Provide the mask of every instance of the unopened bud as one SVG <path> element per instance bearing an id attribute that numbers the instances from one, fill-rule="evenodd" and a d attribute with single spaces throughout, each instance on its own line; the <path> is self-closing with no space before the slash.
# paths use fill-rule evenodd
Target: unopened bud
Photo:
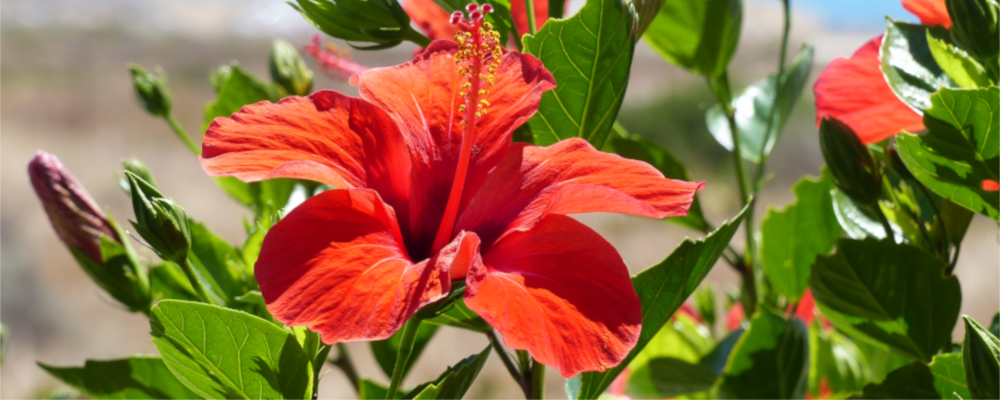
<path id="1" fill-rule="evenodd" d="M 189 222 L 184 209 L 166 197 L 150 184 L 132 172 L 124 171 L 129 182 L 136 221 L 131 221 L 132 225 L 140 235 L 162 259 L 178 263 L 184 263 L 191 245 Z"/>
<path id="2" fill-rule="evenodd" d="M 156 116 L 166 117 L 170 112 L 172 105 L 172 98 L 165 72 L 161 68 L 157 68 L 157 72 L 158 76 L 152 74 L 138 65 L 130 64 L 129 68 L 132 74 L 133 80 L 133 85 L 141 105 L 147 112 Z"/>
<path id="3" fill-rule="evenodd" d="M 32 185 L 44 208 L 54 229 L 64 244 L 87 255 L 99 264 L 103 265 L 101 250 L 101 237 L 106 235 L 110 240 L 121 243 L 121 239 L 117 234 L 107 218 L 83 187 L 63 166 L 55 156 L 39 150 L 28 164 L 28 172 Z"/>
<path id="4" fill-rule="evenodd" d="M 269 65 L 270 74 L 273 81 L 289 95 L 305 96 L 311 92 L 314 77 L 313 73 L 307 66 L 293 45 L 286 41 L 282 40 L 275 40 L 273 44 L 270 56 Z"/>
<path id="5" fill-rule="evenodd" d="M 995 1 L 987 0 L 947 0 L 946 5 L 953 24 L 950 30 L 953 41 L 961 48 L 965 50 L 970 54 L 986 62 L 995 64 L 1000 53 L 1000 21 L 998 21 L 998 11 L 1000 7 Z"/>
<path id="6" fill-rule="evenodd" d="M 873 159 L 865 146 L 848 126 L 835 119 L 825 117 L 820 123 L 820 143 L 823 156 L 830 171 L 833 176 L 833 183 L 854 201 L 869 206 L 876 206 L 882 192 L 881 181 Z"/>

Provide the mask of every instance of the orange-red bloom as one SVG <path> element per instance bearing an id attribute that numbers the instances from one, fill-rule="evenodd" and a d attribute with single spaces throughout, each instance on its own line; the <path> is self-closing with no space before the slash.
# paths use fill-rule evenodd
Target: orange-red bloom
<path id="1" fill-rule="evenodd" d="M 454 36 L 460 29 L 456 26 L 448 23 L 449 15 L 445 10 L 432 0 L 404 0 L 403 8 L 413 22 L 423 30 L 427 37 L 433 40 L 440 39 L 448 39 Z M 511 3 L 510 12 L 517 32 L 520 36 L 529 33 L 526 9 L 524 1 L 517 0 Z M 549 17 L 548 0 L 533 0 L 535 11 L 536 29 L 540 29 Z"/>
<path id="2" fill-rule="evenodd" d="M 501 49 L 489 29 L 478 30 L 481 18 L 455 41 L 437 40 L 408 64 L 372 69 L 351 78 L 360 89 L 360 99 L 329 91 L 247 106 L 229 118 L 216 118 L 205 135 L 202 164 L 211 176 L 236 176 L 248 182 L 281 177 L 315 180 L 336 187 L 304 202 L 268 231 L 254 272 L 270 311 L 283 324 L 306 326 L 320 333 L 325 343 L 389 338 L 421 307 L 446 296 L 456 279 L 466 279 L 465 303 L 501 333 L 508 347 L 528 350 L 538 361 L 557 368 L 565 377 L 617 365 L 637 342 L 641 320 L 640 304 L 623 261 L 611 245 L 590 228 L 565 215 L 589 212 L 616 212 L 659 218 L 685 214 L 695 194 L 704 184 L 667 179 L 650 165 L 598 151 L 582 139 L 567 140 L 548 147 L 511 144 L 512 131 L 536 113 L 542 93 L 554 87 L 553 77 L 535 57 Z"/>
<path id="3" fill-rule="evenodd" d="M 866 43 L 849 58 L 840 57 L 832 61 L 817 79 L 814 89 L 817 112 L 817 127 L 824 117 L 833 117 L 849 126 L 863 143 L 876 143 L 905 130 L 913 132 L 924 129 L 921 116 L 900 100 L 887 84 L 880 69 L 879 52 L 883 36 L 879 36 Z M 950 26 L 944 0 L 904 0 L 902 4 L 925 24 L 936 24 Z"/>

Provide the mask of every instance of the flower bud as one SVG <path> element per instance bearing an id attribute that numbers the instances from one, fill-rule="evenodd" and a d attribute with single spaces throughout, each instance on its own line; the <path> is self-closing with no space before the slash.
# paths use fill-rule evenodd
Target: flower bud
<path id="1" fill-rule="evenodd" d="M 293 45 L 286 41 L 282 40 L 275 40 L 272 47 L 269 62 L 269 69 L 272 80 L 289 95 L 305 96 L 311 92 L 314 74 L 307 66 Z"/>
<path id="2" fill-rule="evenodd" d="M 42 204 L 56 233 L 67 246 L 81 252 L 100 264 L 104 263 L 101 252 L 101 237 L 106 235 L 110 240 L 121 243 L 121 239 L 116 232 L 105 215 L 86 191 L 72 175 L 67 171 L 56 157 L 39 150 L 28 164 L 28 172 L 32 185 Z"/>
<path id="3" fill-rule="evenodd" d="M 134 87 L 141 105 L 146 111 L 153 115 L 163 117 L 167 116 L 170 112 L 172 107 L 172 101 L 171 94 L 165 73 L 161 68 L 157 67 L 157 77 L 138 65 L 130 64 L 129 68 L 132 74 Z"/>
<path id="4" fill-rule="evenodd" d="M 902 178 L 908 180 L 915 180 L 915 178 L 912 174 L 907 168 L 899 155 L 898 150 L 894 147 L 889 147 L 887 151 L 889 156 L 890 164 L 897 174 Z"/>
<path id="5" fill-rule="evenodd" d="M 946 5 L 953 24 L 950 30 L 952 39 L 958 46 L 977 58 L 995 64 L 1000 53 L 1000 32 L 998 32 L 998 6 L 995 1 L 985 0 L 947 0 Z"/>
<path id="6" fill-rule="evenodd" d="M 392 47 L 401 43 L 410 32 L 410 19 L 397 0 L 296 0 L 288 2 L 297 10 L 313 25 L 328 35 L 351 42 L 365 42 L 376 43 L 368 49 L 378 49 Z"/>
<path id="7" fill-rule="evenodd" d="M 148 244 L 162 259 L 180 264 L 184 263 L 191 246 L 191 237 L 188 218 L 183 208 L 167 198 L 153 186 L 135 174 L 129 171 L 124 172 L 129 182 L 134 212 L 136 216 L 136 221 L 131 221 L 132 225 L 140 235 Z"/>
<path id="8" fill-rule="evenodd" d="M 853 200 L 858 203 L 870 206 L 876 206 L 881 196 L 882 188 L 880 178 L 873 159 L 865 146 L 848 126 L 832 118 L 824 118 L 821 122 L 819 131 L 822 154 L 833 177 L 833 183 Z"/>
<path id="9" fill-rule="evenodd" d="M 131 172 L 139 177 L 154 187 L 156 187 L 155 180 L 145 164 L 136 158 L 130 158 L 122 161 L 123 170 Z M 130 194 L 130 185 L 128 180 L 125 176 L 120 176 L 118 181 L 119 185 L 126 194 Z"/>

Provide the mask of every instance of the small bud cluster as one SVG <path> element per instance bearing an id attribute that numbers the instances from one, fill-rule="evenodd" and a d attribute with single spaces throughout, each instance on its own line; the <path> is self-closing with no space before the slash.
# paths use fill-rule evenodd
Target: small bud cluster
<path id="1" fill-rule="evenodd" d="M 497 69 L 503 53 L 502 47 L 499 43 L 500 37 L 489 22 L 484 22 L 485 14 L 494 12 L 494 8 L 489 4 L 478 5 L 474 3 L 467 5 L 468 21 L 462 11 L 457 11 L 451 15 L 450 23 L 463 29 L 455 37 L 459 47 L 454 60 L 459 66 L 459 73 L 468 80 L 462 84 L 460 95 L 464 98 L 464 102 L 459 108 L 459 112 L 467 114 L 460 123 L 466 124 L 470 118 L 468 111 L 473 111 L 476 119 L 485 115 L 490 104 L 486 98 L 489 93 L 487 87 L 493 85 Z M 470 109 L 475 103 L 475 110 Z"/>

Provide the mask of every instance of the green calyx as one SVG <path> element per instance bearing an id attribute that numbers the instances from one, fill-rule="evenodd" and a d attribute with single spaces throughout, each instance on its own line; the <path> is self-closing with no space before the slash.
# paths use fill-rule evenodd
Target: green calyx
<path id="1" fill-rule="evenodd" d="M 191 235 L 187 216 L 183 208 L 164 196 L 153 186 L 134 173 L 125 170 L 125 175 L 129 182 L 134 212 L 136 216 L 136 221 L 130 221 L 139 234 L 162 259 L 178 263 L 184 263 L 191 246 Z"/>
<path id="2" fill-rule="evenodd" d="M 149 113 L 156 116 L 165 117 L 170 114 L 172 106 L 172 97 L 167 80 L 165 71 L 158 67 L 155 75 L 135 64 L 130 64 L 129 69 L 132 75 L 134 88 L 141 105 Z"/>
<path id="3" fill-rule="evenodd" d="M 313 84 L 314 74 L 307 66 L 294 46 L 285 40 L 275 40 L 272 46 L 269 62 L 269 69 L 272 80 L 289 95 L 305 96 L 310 93 Z"/>

